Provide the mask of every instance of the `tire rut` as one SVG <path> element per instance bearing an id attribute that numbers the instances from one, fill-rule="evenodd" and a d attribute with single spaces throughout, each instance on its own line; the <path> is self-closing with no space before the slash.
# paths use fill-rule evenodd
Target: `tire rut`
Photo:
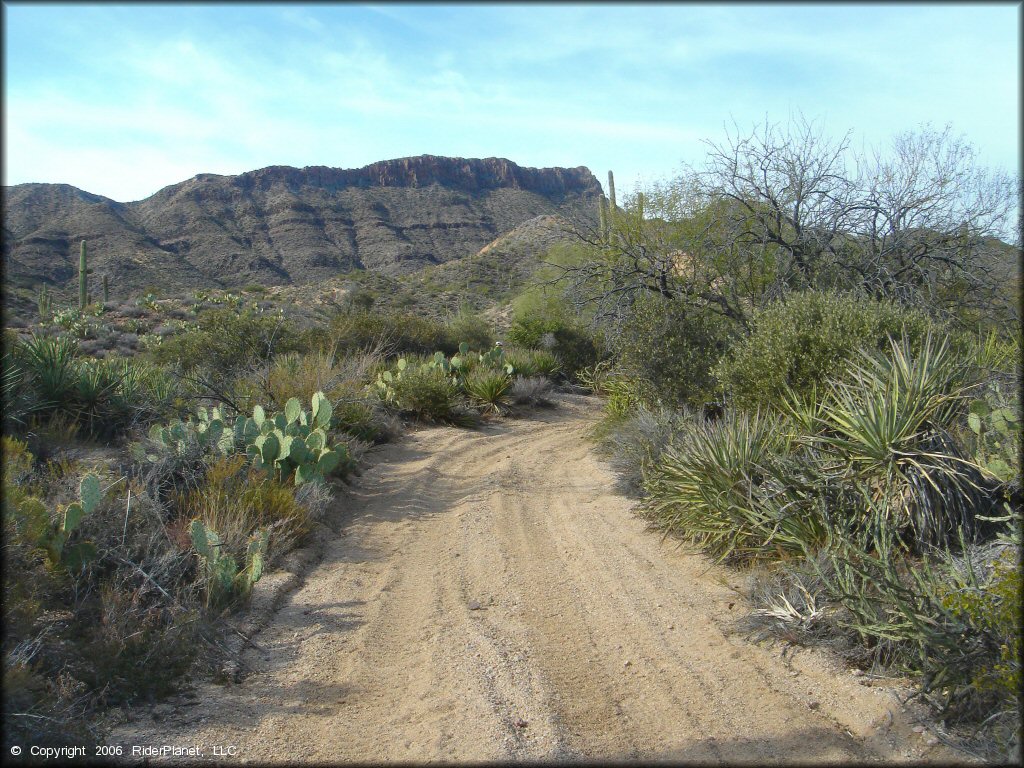
<path id="1" fill-rule="evenodd" d="M 662 543 L 632 514 L 633 502 L 613 493 L 614 477 L 594 456 L 586 436 L 598 413 L 590 398 L 561 396 L 558 409 L 538 412 L 530 421 L 504 421 L 473 432 L 451 428 L 422 429 L 386 448 L 344 502 L 342 534 L 328 544 L 323 560 L 285 601 L 244 661 L 255 672 L 237 685 L 203 685 L 193 706 L 179 702 L 114 732 L 123 745 L 184 744 L 233 746 L 233 761 L 296 762 L 555 761 L 850 762 L 951 757 L 937 748 L 925 755 L 892 694 L 860 685 L 821 654 L 804 653 L 799 671 L 771 651 L 730 636 L 728 623 L 743 607 L 728 574 L 699 556 Z"/>

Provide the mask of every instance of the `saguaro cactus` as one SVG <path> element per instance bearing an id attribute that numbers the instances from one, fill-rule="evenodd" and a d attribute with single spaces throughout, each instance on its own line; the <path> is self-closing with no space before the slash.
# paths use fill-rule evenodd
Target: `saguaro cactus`
<path id="1" fill-rule="evenodd" d="M 617 209 L 615 189 L 613 172 L 610 169 L 608 172 L 609 194 L 610 209 L 613 216 Z"/>
<path id="2" fill-rule="evenodd" d="M 88 270 L 87 263 L 87 250 L 86 241 L 82 239 L 80 249 L 79 276 L 79 309 L 83 311 L 88 302 L 87 285 L 87 274 Z"/>
<path id="3" fill-rule="evenodd" d="M 102 280 L 102 290 L 103 300 L 104 304 L 108 303 L 109 299 L 109 282 L 108 275 L 104 273 Z"/>

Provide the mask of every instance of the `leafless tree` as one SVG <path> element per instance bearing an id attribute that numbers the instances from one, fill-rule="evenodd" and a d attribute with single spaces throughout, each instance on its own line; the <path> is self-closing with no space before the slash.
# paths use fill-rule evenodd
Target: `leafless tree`
<path id="1" fill-rule="evenodd" d="M 765 122 L 744 136 L 736 129 L 721 143 L 709 142 L 705 166 L 628 198 L 622 208 L 607 206 L 603 224 L 577 219 L 571 230 L 588 256 L 558 267 L 563 278 L 569 278 L 577 296 L 598 306 L 598 316 L 618 317 L 640 292 L 651 292 L 715 311 L 746 328 L 752 310 L 793 290 L 812 288 L 854 289 L 938 310 L 991 305 L 1007 275 L 995 267 L 1017 261 L 1006 257 L 1004 240 L 1013 239 L 1019 249 L 1020 181 L 1012 176 L 979 168 L 975 149 L 947 127 L 942 132 L 927 128 L 895 137 L 890 153 L 854 154 L 848 133 L 836 142 L 827 138 L 819 127 L 799 116 L 782 127 Z"/>

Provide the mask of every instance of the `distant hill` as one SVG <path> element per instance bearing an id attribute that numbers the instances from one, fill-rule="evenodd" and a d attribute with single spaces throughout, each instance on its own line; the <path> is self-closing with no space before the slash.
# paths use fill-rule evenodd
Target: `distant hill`
<path id="1" fill-rule="evenodd" d="M 424 156 L 378 162 L 360 169 L 270 167 L 233 176 L 205 174 L 168 187 L 143 200 L 125 204 L 63 184 L 24 184 L 5 187 L 2 250 L 5 282 L 18 287 L 45 283 L 68 289 L 77 278 L 79 241 L 87 240 L 94 275 L 109 274 L 113 296 L 126 296 L 154 285 L 165 291 L 215 287 L 234 288 L 256 283 L 264 285 L 302 284 L 320 281 L 357 268 L 395 276 L 472 255 L 521 224 L 538 216 L 595 210 L 601 186 L 588 168 L 523 168 L 504 158 L 471 159 Z"/>

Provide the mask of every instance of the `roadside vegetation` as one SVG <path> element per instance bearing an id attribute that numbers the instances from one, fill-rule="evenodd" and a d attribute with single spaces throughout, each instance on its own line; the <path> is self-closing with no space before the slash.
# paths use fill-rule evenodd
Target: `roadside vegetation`
<path id="1" fill-rule="evenodd" d="M 554 387 L 591 391 L 605 399 L 598 436 L 626 491 L 638 496 L 653 529 L 748 573 L 753 610 L 737 627 L 760 640 L 829 646 L 861 670 L 909 677 L 958 745 L 990 760 L 1012 759 L 1020 750 L 1021 486 L 1020 480 L 1021 358 L 1019 243 L 1004 244 L 1020 183 L 978 170 L 972 149 L 949 134 L 927 130 L 897 138 L 892 152 L 859 159 L 800 120 L 710 145 L 706 167 L 616 201 L 611 173 L 608 199 L 574 225 L 574 244 L 553 247 L 545 262 L 507 277 L 492 252 L 476 259 L 464 286 L 452 263 L 406 281 L 363 273 L 344 276 L 338 285 L 275 287 L 162 296 L 156 288 L 117 302 L 38 291 L 35 318 L 5 318 L 3 355 L 4 745 L 94 743 L 119 714 L 182 689 L 195 676 L 222 675 L 226 639 L 264 572 L 313 535 L 368 450 L 397 437 L 411 421 L 469 427 L 546 406 Z M 504 313 L 491 314 L 494 295 L 511 300 Z"/>
<path id="2" fill-rule="evenodd" d="M 858 164 L 862 175 L 850 177 L 847 143 L 830 143 L 803 120 L 786 127 L 767 126 L 711 149 L 707 166 L 617 203 L 605 200 L 598 225 L 579 225 L 577 257 L 554 262 L 565 290 L 605 340 L 603 360 L 581 371 L 581 381 L 606 400 L 598 436 L 626 491 L 637 495 L 653 529 L 748 574 L 753 610 L 736 627 L 755 638 L 799 645 L 826 644 L 857 669 L 913 680 L 917 695 L 934 706 L 941 735 L 977 756 L 1000 762 L 1020 755 L 1021 625 L 1021 353 L 1019 247 L 1000 244 L 994 235 L 1007 230 L 1018 186 L 975 167 L 972 150 L 947 133 L 927 132 L 897 138 L 893 159 Z"/>
<path id="3" fill-rule="evenodd" d="M 375 311 L 357 296 L 336 306 L 277 306 L 254 286 L 242 293 L 204 292 L 188 297 L 142 296 L 132 301 L 73 304 L 40 290 L 38 322 L 5 331 L 3 355 L 4 746 L 101 743 L 104 728 L 134 709 L 186 688 L 191 678 L 228 675 L 226 643 L 262 574 L 316 532 L 345 483 L 360 471 L 360 459 L 373 445 L 395 439 L 413 419 L 475 428 L 482 420 L 527 414 L 563 378 L 561 360 L 552 352 L 496 344 L 495 328 L 467 308 L 443 320 L 399 311 Z"/>

